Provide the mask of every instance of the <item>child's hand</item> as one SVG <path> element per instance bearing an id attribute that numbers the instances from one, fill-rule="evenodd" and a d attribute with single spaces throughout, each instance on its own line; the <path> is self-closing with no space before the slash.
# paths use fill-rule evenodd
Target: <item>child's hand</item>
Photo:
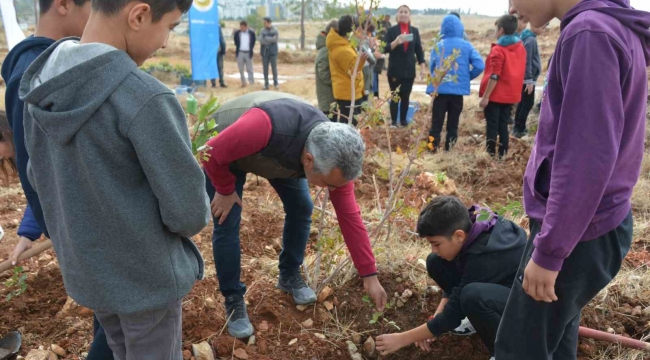
<path id="1" fill-rule="evenodd" d="M 488 106 L 489 102 L 489 98 L 485 97 L 483 97 L 480 102 L 479 105 L 481 109 L 484 109 Z"/>
<path id="2" fill-rule="evenodd" d="M 13 266 L 14 266 L 18 265 L 19 261 L 18 260 L 19 256 L 24 252 L 32 248 L 33 244 L 33 242 L 29 239 L 25 237 L 20 237 L 19 241 L 16 245 L 9 259 L 10 259 Z"/>
<path id="3" fill-rule="evenodd" d="M 431 348 L 429 344 L 434 340 L 432 339 L 428 339 L 416 343 L 415 345 L 421 350 L 426 352 L 430 352 L 431 350 Z"/>
<path id="4" fill-rule="evenodd" d="M 383 357 L 384 356 L 393 353 L 399 350 L 409 344 L 405 344 L 403 338 L 402 334 L 387 334 L 378 336 L 376 341 L 377 349 Z"/>
<path id="5" fill-rule="evenodd" d="M 525 292 L 535 300 L 549 303 L 559 300 L 555 293 L 555 283 L 559 273 L 558 271 L 550 271 L 538 265 L 531 259 L 526 267 L 524 274 L 524 280 L 522 285 Z"/>
<path id="6" fill-rule="evenodd" d="M 534 89 L 534 84 L 527 84 L 526 87 L 526 91 L 528 95 L 531 95 L 533 93 Z"/>

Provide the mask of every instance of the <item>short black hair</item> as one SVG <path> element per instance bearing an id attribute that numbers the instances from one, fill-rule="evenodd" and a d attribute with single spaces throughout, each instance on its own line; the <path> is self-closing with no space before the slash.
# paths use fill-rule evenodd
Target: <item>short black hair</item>
<path id="1" fill-rule="evenodd" d="M 497 20 L 496 25 L 498 29 L 503 29 L 506 36 L 507 35 L 514 35 L 517 30 L 519 23 L 519 21 L 517 17 L 513 15 L 503 15 Z"/>
<path id="2" fill-rule="evenodd" d="M 420 237 L 435 236 L 451 237 L 457 230 L 461 230 L 467 233 L 471 230 L 472 224 L 468 209 L 458 198 L 451 196 L 437 196 L 430 202 L 426 206 L 421 212 L 417 224 L 417 232 Z"/>
<path id="3" fill-rule="evenodd" d="M 340 17 L 338 24 L 338 34 L 344 37 L 347 36 L 348 33 L 352 32 L 354 27 L 358 26 L 358 20 L 357 18 L 350 15 L 344 15 Z"/>
<path id="4" fill-rule="evenodd" d="M 54 2 L 54 0 L 39 0 L 39 8 L 40 8 L 39 12 L 41 15 L 46 13 L 51 7 Z M 84 5 L 87 1 L 91 1 L 89 0 L 74 0 L 75 5 L 80 6 Z"/>
<path id="5" fill-rule="evenodd" d="M 178 9 L 183 13 L 187 13 L 192 5 L 193 0 L 137 0 L 139 1 L 149 5 L 151 8 L 153 22 L 157 22 L 166 14 Z M 92 6 L 93 10 L 108 14 L 116 14 L 119 12 L 129 3 L 136 0 L 92 0 Z"/>
<path id="6" fill-rule="evenodd" d="M 240 24 L 240 26 L 248 26 L 248 23 L 245 21 L 241 21 Z"/>
<path id="7" fill-rule="evenodd" d="M 449 15 L 453 15 L 457 17 L 459 19 L 461 19 L 461 17 L 459 13 L 457 12 L 450 12 Z"/>
<path id="8" fill-rule="evenodd" d="M 265 17 L 264 16 L 263 21 L 269 22 L 267 23 L 272 23 L 272 19 L 269 17 Z"/>

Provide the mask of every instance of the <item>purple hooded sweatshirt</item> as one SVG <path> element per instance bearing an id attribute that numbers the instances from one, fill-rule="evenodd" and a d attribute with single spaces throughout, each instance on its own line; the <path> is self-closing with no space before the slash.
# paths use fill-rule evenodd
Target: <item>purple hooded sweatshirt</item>
<path id="1" fill-rule="evenodd" d="M 542 224 L 541 231 L 534 240 L 535 249 L 532 258 L 540 267 L 558 272 L 579 241 L 595 239 L 615 229 L 630 212 L 632 191 L 638 179 L 644 151 L 645 124 L 648 87 L 646 69 L 650 61 L 650 13 L 635 10 L 630 7 L 629 0 L 583 0 L 568 12 L 561 23 L 561 33 L 547 77 L 548 81 L 543 100 L 537 135 L 524 178 L 524 201 L 527 215 Z"/>

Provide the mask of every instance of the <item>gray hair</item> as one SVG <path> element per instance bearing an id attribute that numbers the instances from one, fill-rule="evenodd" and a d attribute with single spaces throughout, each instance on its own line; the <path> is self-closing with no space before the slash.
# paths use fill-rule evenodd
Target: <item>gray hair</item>
<path id="1" fill-rule="evenodd" d="M 318 173 L 328 175 L 334 168 L 338 168 L 342 171 L 343 177 L 347 180 L 353 180 L 361 176 L 365 150 L 365 144 L 359 132 L 354 128 L 347 124 L 329 122 L 325 122 L 316 126 L 310 133 L 307 139 L 306 146 L 306 151 L 314 157 L 314 170 Z"/>
<path id="2" fill-rule="evenodd" d="M 333 29 L 336 31 L 338 31 L 338 19 L 334 19 L 329 22 L 325 29 L 325 34 L 329 34 L 330 30 Z"/>

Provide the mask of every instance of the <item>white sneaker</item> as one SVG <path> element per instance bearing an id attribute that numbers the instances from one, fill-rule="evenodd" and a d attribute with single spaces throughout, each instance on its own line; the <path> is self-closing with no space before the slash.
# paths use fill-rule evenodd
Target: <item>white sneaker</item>
<path id="1" fill-rule="evenodd" d="M 464 319 L 463 319 L 460 326 L 455 329 L 451 331 L 451 334 L 459 336 L 468 336 L 476 333 L 475 329 L 467 318 L 466 318 Z"/>
<path id="2" fill-rule="evenodd" d="M 491 357 L 490 360 L 495 360 L 495 357 Z"/>

